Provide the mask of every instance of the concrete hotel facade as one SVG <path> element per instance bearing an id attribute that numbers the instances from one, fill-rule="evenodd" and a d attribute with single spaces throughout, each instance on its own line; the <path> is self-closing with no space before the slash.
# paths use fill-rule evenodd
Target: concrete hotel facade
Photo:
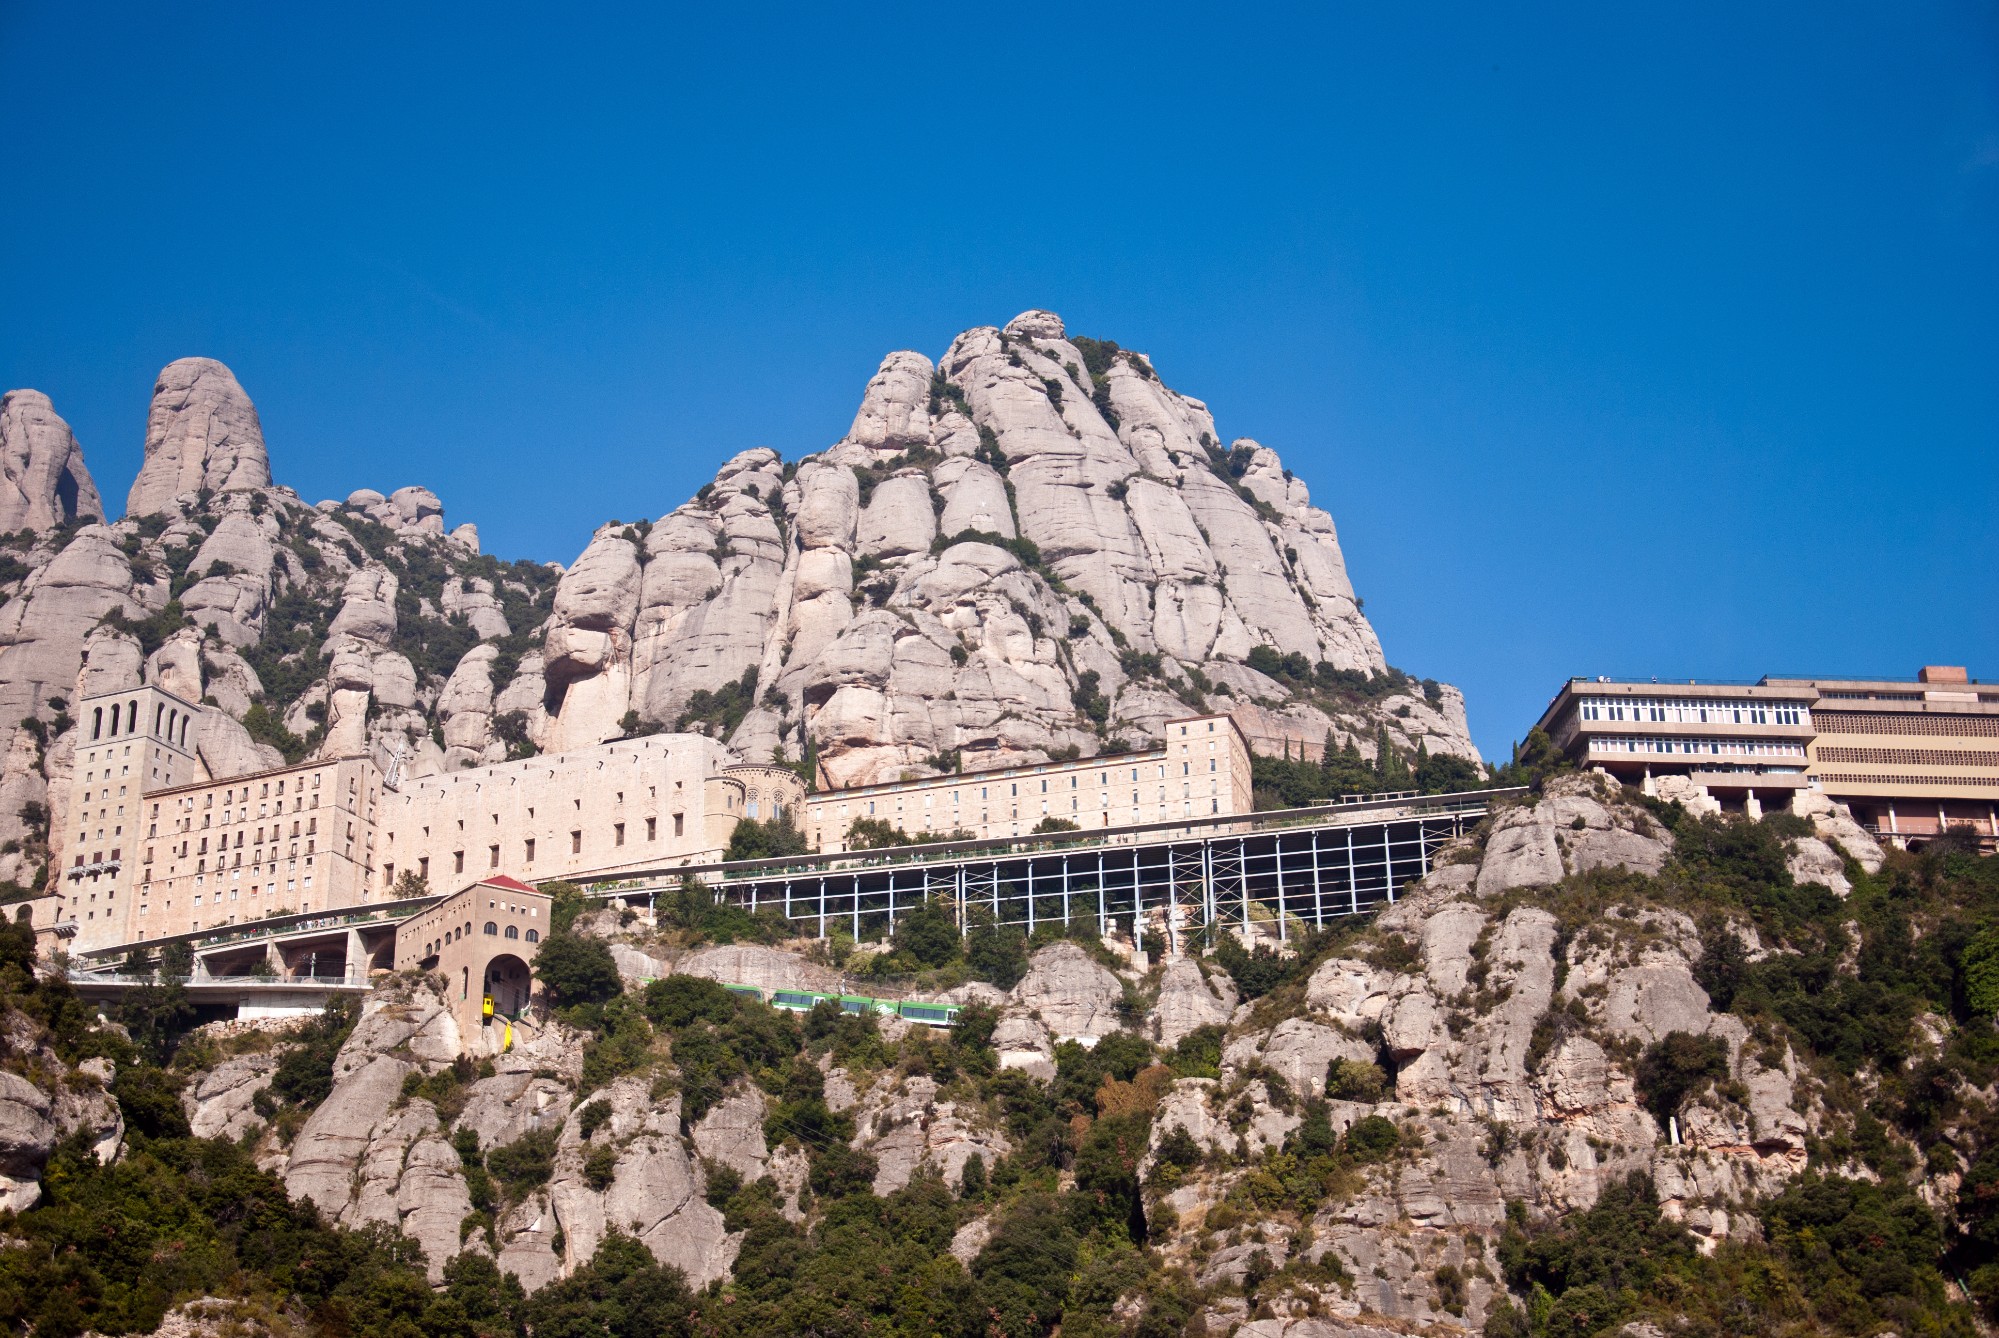
<path id="1" fill-rule="evenodd" d="M 1793 792 L 1806 787 L 1815 693 L 1760 684 L 1647 683 L 1578 678 L 1563 685 L 1536 725 L 1575 764 L 1603 769 L 1620 780 L 1652 792 L 1661 776 L 1681 776 L 1727 808 L 1758 813 L 1769 806 L 1787 807 Z"/>
<path id="2" fill-rule="evenodd" d="M 1726 808 L 1758 812 L 1807 787 L 1849 807 L 1857 820 L 1884 838 L 1906 844 L 1953 827 L 1970 828 L 1989 848 L 1999 836 L 1999 686 L 1977 683 L 1959 666 L 1927 666 L 1912 681 L 1766 677 L 1754 684 L 1666 683 L 1574 678 L 1558 692 L 1537 725 L 1576 764 L 1600 767 L 1622 780 L 1654 791 L 1665 776 L 1681 777 Z"/>
<path id="3" fill-rule="evenodd" d="M 844 851 L 847 831 L 856 819 L 875 818 L 912 834 L 966 831 L 981 840 L 1027 835 L 1043 818 L 1061 818 L 1084 829 L 1243 813 L 1252 810 L 1250 751 L 1243 733 L 1230 716 L 1222 713 L 1169 720 L 1163 744 L 1142 752 L 942 776 L 815 794 L 807 800 L 805 833 L 814 850 L 829 853 Z"/>
<path id="4" fill-rule="evenodd" d="M 1974 682 L 1962 666 L 1925 666 L 1914 680 L 1770 679 L 1772 685 L 1807 689 L 1817 694 L 1808 774 L 1814 786 L 1851 809 L 1856 819 L 1885 839 L 1904 844 L 1954 827 L 1971 829 L 1989 850 L 1999 838 L 1999 685 Z"/>

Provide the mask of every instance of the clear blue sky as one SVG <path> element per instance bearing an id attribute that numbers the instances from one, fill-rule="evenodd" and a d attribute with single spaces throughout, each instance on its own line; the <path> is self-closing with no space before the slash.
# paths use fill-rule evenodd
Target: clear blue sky
<path id="1" fill-rule="evenodd" d="M 768 443 L 793 458 L 838 439 L 878 358 L 896 347 L 939 353 L 956 331 L 1046 305 L 1081 332 L 1149 351 L 1170 383 L 1211 402 L 1223 431 L 1275 446 L 1337 519 L 1355 579 L 1394 663 L 1463 685 L 1480 746 L 1500 755 L 1569 673 L 1734 677 L 1789 671 L 1901 673 L 1941 660 L 1999 679 L 1999 11 L 1991 4 L 1087 6 L 827 6 L 816 16 L 732 5 L 577 17 L 565 6 L 85 5 L 0 2 L 0 385 L 42 388 L 77 430 L 104 491 L 119 503 L 137 466 L 151 378 L 168 359 L 200 353 L 228 361 L 259 404 L 278 477 L 311 499 L 424 482 L 499 555 L 572 560 L 598 521 L 669 511 L 739 448 Z"/>

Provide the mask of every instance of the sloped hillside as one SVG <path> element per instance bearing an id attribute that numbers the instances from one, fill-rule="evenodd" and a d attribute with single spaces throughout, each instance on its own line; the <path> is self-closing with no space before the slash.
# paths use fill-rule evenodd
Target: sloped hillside
<path id="1" fill-rule="evenodd" d="M 120 520 L 108 521 L 75 439 L 44 395 L 10 391 L 0 409 L 0 643 L 0 884 L 30 890 L 63 841 L 76 698 L 146 680 L 207 705 L 200 750 L 213 776 L 367 749 L 411 775 L 581 746 L 632 732 L 693 728 L 723 736 L 748 760 L 780 755 L 838 787 L 952 769 L 1097 753 L 1142 744 L 1170 713 L 1232 709 L 1262 751 L 1318 755 L 1328 738 L 1370 759 L 1381 749 L 1475 759 L 1456 690 L 1390 669 L 1350 583 L 1331 519 L 1271 451 L 1245 439 L 1222 446 L 1206 405 L 1167 388 L 1147 359 L 1110 343 L 1067 338 L 1058 317 L 1030 311 L 1002 329 L 968 330 L 936 364 L 914 352 L 888 356 L 842 441 L 794 463 L 765 448 L 738 453 L 696 497 L 656 520 L 604 525 L 569 569 L 482 556 L 473 525 L 446 528 L 439 498 L 417 485 L 310 504 L 275 481 L 256 408 L 228 369 L 209 359 L 182 359 L 161 372 L 146 419 L 145 460 Z"/>
<path id="2" fill-rule="evenodd" d="M 1251 1338 L 1465 1332 L 1557 1338 L 1602 1333 L 1974 1333 L 1974 1314 L 1999 1313 L 1999 1129 L 1990 1093 L 1999 1073 L 1999 865 L 1939 843 L 1920 856 L 1874 850 L 1836 810 L 1746 823 L 1644 802 L 1594 776 L 1556 776 L 1460 846 L 1434 876 L 1372 922 L 1293 932 L 1291 954 L 1221 936 L 1197 955 L 1146 962 L 1119 945 L 976 925 L 961 941 L 945 908 L 910 913 L 891 942 L 799 941 L 778 917 L 720 908 L 697 888 L 648 917 L 564 897 L 538 969 L 557 1006 L 506 1051 L 488 1034 L 464 1038 L 421 977 L 284 1037 L 245 1028 L 185 1034 L 170 982 L 126 1010 L 130 1041 L 65 1006 L 63 986 L 10 975 L 1 1084 L 0 1146 L 16 1207 L 0 1257 L 0 1318 L 36 1332 L 142 1329 L 203 1294 L 287 1332 L 559 1333 L 1236 1334 Z M 721 990 L 715 981 L 949 995 L 969 1004 L 950 1034 L 828 1010 L 798 1019 Z M 245 1203 L 269 1238 L 243 1230 Z"/>

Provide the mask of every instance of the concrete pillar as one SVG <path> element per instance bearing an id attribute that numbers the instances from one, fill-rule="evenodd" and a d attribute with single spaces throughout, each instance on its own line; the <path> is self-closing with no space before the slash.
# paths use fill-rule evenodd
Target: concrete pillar
<path id="1" fill-rule="evenodd" d="M 1745 796 L 1745 814 L 1752 821 L 1760 820 L 1763 815 L 1763 809 L 1754 790 L 1749 790 Z"/>

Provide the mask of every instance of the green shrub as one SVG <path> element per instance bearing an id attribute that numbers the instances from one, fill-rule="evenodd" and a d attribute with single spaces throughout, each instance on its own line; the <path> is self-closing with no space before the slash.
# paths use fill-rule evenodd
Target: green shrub
<path id="1" fill-rule="evenodd" d="M 1394 1155 L 1401 1145 L 1402 1133 L 1393 1122 L 1379 1115 L 1369 1115 L 1356 1122 L 1343 1136 L 1342 1147 L 1355 1162 L 1368 1163 L 1383 1161 Z"/>
<path id="2" fill-rule="evenodd" d="M 555 1126 L 529 1131 L 510 1143 L 494 1148 L 486 1154 L 485 1163 L 490 1174 L 497 1179 L 511 1201 L 517 1201 L 528 1192 L 546 1183 L 552 1176 L 559 1132 Z"/>
<path id="3" fill-rule="evenodd" d="M 1642 1103 L 1664 1132 L 1669 1118 L 1677 1114 L 1687 1101 L 1714 1082 L 1729 1077 L 1727 1044 L 1716 1036 L 1695 1036 L 1683 1031 L 1674 1031 L 1647 1047 L 1640 1056 L 1635 1072 L 1636 1086 Z"/>
<path id="4" fill-rule="evenodd" d="M 542 981 L 553 1001 L 563 1006 L 604 1002 L 622 993 L 622 983 L 608 946 L 600 940 L 552 928 L 539 948 L 533 968 L 535 976 Z"/>

